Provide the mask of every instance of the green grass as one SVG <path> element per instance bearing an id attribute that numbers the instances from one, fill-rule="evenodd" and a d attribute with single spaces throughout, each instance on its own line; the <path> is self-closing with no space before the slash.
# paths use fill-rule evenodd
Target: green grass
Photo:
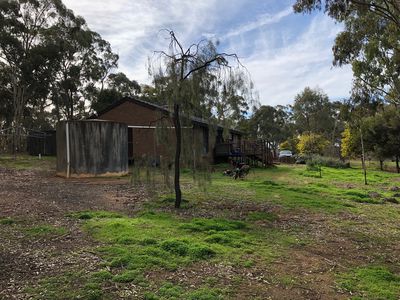
<path id="1" fill-rule="evenodd" d="M 317 178 L 313 172 L 307 171 L 304 166 L 281 166 L 277 168 L 265 169 L 257 169 L 254 173 L 252 170 L 245 180 L 233 180 L 219 172 L 212 174 L 212 182 L 205 193 L 200 189 L 196 188 L 184 189 L 184 197 L 187 201 L 183 206 L 187 208 L 208 203 L 228 202 L 239 203 L 245 201 L 256 203 L 272 203 L 280 205 L 287 209 L 306 209 L 318 212 L 333 213 L 345 211 L 359 203 L 374 204 L 383 204 L 383 197 L 390 197 L 391 193 L 387 189 L 398 175 L 369 169 L 368 176 L 369 185 L 364 186 L 362 170 L 356 168 L 338 169 L 323 167 L 323 178 Z M 372 198 L 369 194 L 383 187 L 385 188 L 381 193 L 382 198 Z M 157 206 L 171 205 L 162 200 Z"/>
<path id="2" fill-rule="evenodd" d="M 95 218 L 120 218 L 123 216 L 120 214 L 115 212 L 101 211 L 81 211 L 79 212 L 75 212 L 67 214 L 68 217 L 70 217 L 83 220 L 87 220 Z"/>
<path id="3" fill-rule="evenodd" d="M 133 217 L 113 212 L 101 211 L 88 211 L 69 213 L 69 217 L 79 220 L 85 233 L 101 245 L 91 250 L 102 259 L 97 271 L 69 273 L 55 278 L 42 281 L 35 293 L 45 295 L 42 299 L 64 299 L 58 294 L 68 295 L 67 299 L 114 299 L 116 294 L 107 295 L 108 287 L 114 286 L 121 290 L 134 286 L 139 287 L 141 299 L 192 299 L 209 300 L 228 299 L 251 280 L 237 273 L 230 279 L 204 276 L 194 287 L 185 282 L 179 282 L 174 275 L 202 266 L 232 265 L 244 274 L 256 270 L 269 270 L 276 259 L 284 260 L 291 255 L 291 250 L 313 243 L 311 229 L 296 219 L 290 220 L 291 216 L 308 218 L 314 216 L 318 218 L 311 226 L 321 223 L 319 235 L 329 228 L 328 234 L 337 235 L 361 249 L 362 255 L 355 257 L 357 265 L 362 265 L 361 261 L 367 254 L 378 264 L 385 264 L 391 254 L 381 251 L 400 239 L 399 225 L 400 215 L 399 205 L 384 202 L 382 198 L 392 196 L 391 186 L 400 186 L 397 174 L 383 172 L 373 169 L 368 171 L 369 185 L 364 186 L 362 171 L 358 168 L 339 169 L 323 168 L 322 178 L 300 166 L 280 166 L 276 168 L 252 170 L 246 179 L 236 181 L 222 175 L 219 169 L 212 175 L 212 183 L 204 193 L 203 187 L 194 185 L 188 172 L 182 175 L 184 201 L 180 212 L 173 211 L 173 196 L 167 193 L 161 193 L 152 201 L 146 202 L 145 209 Z M 352 293 L 356 299 L 399 299 L 399 275 L 383 266 L 365 266 L 337 276 L 337 283 L 342 289 Z M 284 274 L 277 272 L 274 278 L 268 278 L 274 285 L 290 289 L 303 284 L 302 278 L 290 273 Z M 49 236 L 62 233 L 55 227 L 45 225 L 25 231 L 32 236 Z M 154 274 L 165 274 L 162 278 L 154 278 Z M 375 250 L 364 250 L 370 247 Z"/>
<path id="4" fill-rule="evenodd" d="M 54 169 L 56 162 L 56 157 L 50 156 L 42 156 L 40 160 L 37 156 L 21 155 L 17 155 L 14 159 L 14 156 L 8 155 L 0 155 L 0 167 L 21 170 L 30 170 L 34 169 L 43 170 Z"/>
<path id="5" fill-rule="evenodd" d="M 153 213 L 146 213 L 134 218 L 123 217 L 111 218 L 100 218 L 88 219 L 84 227 L 86 231 L 96 239 L 106 244 L 105 246 L 100 248 L 99 252 L 109 267 L 126 270 L 140 270 L 144 271 L 156 268 L 161 268 L 174 271 L 178 266 L 184 266 L 199 261 L 206 260 L 240 262 L 243 257 L 253 256 L 259 260 L 266 262 L 279 255 L 282 250 L 282 246 L 297 242 L 291 237 L 272 229 L 262 229 L 252 227 L 243 222 L 220 219 L 197 219 L 185 220 L 167 214 Z"/>
<path id="6" fill-rule="evenodd" d="M 24 231 L 27 236 L 34 237 L 39 237 L 44 236 L 42 237 L 50 236 L 63 235 L 67 233 L 67 229 L 66 229 L 62 227 L 58 227 L 50 225 L 38 225 L 40 226 L 36 226 L 28 228 Z"/>
<path id="7" fill-rule="evenodd" d="M 104 279 L 104 275 L 98 276 L 100 272 L 92 273 L 92 275 L 88 275 L 81 271 L 75 272 L 67 272 L 63 275 L 55 276 L 43 279 L 39 281 L 39 284 L 34 287 L 28 287 L 25 291 L 31 295 L 34 295 L 29 299 L 42 300 L 54 300 L 77 299 L 90 300 L 111 299 L 113 298 L 107 296 L 102 290 L 102 282 Z"/>
<path id="8" fill-rule="evenodd" d="M 351 299 L 396 300 L 400 298 L 400 276 L 395 274 L 385 267 L 381 266 L 368 266 L 354 269 L 347 273 L 341 274 L 340 273 L 338 281 L 341 288 L 356 294 L 358 294 Z"/>
<path id="9" fill-rule="evenodd" d="M 6 218 L 0 218 L 0 225 L 11 225 L 15 223 L 16 221 L 13 219 L 8 217 Z"/>
<path id="10" fill-rule="evenodd" d="M 187 219 L 179 218 L 170 214 L 146 212 L 134 217 L 128 217 L 117 214 L 100 211 L 86 211 L 69 214 L 70 217 L 81 220 L 84 230 L 104 245 L 93 249 L 103 260 L 100 271 L 92 272 L 79 271 L 66 273 L 56 277 L 44 279 L 34 288 L 30 288 L 26 291 L 33 295 L 42 295 L 33 299 L 113 299 L 103 290 L 103 286 L 133 284 L 144 289 L 143 295 L 144 299 L 174 299 L 215 300 L 224 299 L 225 292 L 218 288 L 209 286 L 210 280 L 204 278 L 203 286 L 194 289 L 187 286 L 175 285 L 171 283 L 159 284 L 147 278 L 146 273 L 152 271 L 171 271 L 184 267 L 189 267 L 198 262 L 223 263 L 242 265 L 246 267 L 266 265 L 276 258 L 285 254 L 285 250 L 298 243 L 296 239 L 275 229 L 261 228 L 249 222 L 220 219 L 211 219 L 203 218 Z M 59 229 L 46 225 L 27 229 L 32 236 L 57 233 Z M 261 214 L 262 218 L 271 216 Z"/>

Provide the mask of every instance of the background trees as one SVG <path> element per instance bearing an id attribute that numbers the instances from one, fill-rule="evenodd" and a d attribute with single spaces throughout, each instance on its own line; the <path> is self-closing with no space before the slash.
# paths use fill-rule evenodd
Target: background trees
<path id="1" fill-rule="evenodd" d="M 313 132 L 323 134 L 329 134 L 333 131 L 335 120 L 333 116 L 333 108 L 327 95 L 320 89 L 313 89 L 306 87 L 302 92 L 296 95 L 293 106 L 293 117 L 298 133 L 300 134 L 304 132 Z"/>
<path id="2" fill-rule="evenodd" d="M 22 122 L 25 108 L 30 101 L 39 101 L 44 98 L 50 84 L 57 56 L 55 49 L 55 45 L 47 38 L 50 32 L 51 26 L 58 21 L 58 16 L 68 13 L 65 7 L 60 1 L 54 0 L 47 0 L 41 1 L 29 0 L 27 1 L 1 1 L 0 6 L 0 56 L 3 80 L 8 80 L 8 83 L 3 87 L 3 91 L 7 93 L 12 100 L 11 113 L 12 117 L 10 125 L 16 127 L 16 135 L 18 136 Z"/>
<path id="3" fill-rule="evenodd" d="M 87 117 L 93 112 L 99 111 L 124 96 L 140 96 L 141 86 L 135 81 L 129 79 L 123 72 L 115 72 L 118 61 L 118 55 L 114 54 L 109 43 L 98 34 L 90 29 L 83 18 L 76 15 L 64 6 L 61 0 L 13 0 L 0 2 L 0 129 L 13 128 L 15 136 L 19 136 L 21 128 L 48 129 L 54 126 L 56 122 L 65 119 L 79 119 Z"/>
<path id="4" fill-rule="evenodd" d="M 344 25 L 344 30 L 337 35 L 333 48 L 334 59 L 333 64 L 339 66 L 351 63 L 354 76 L 353 94 L 349 101 L 342 106 L 342 119 L 346 124 L 346 128 L 343 133 L 342 144 L 342 155 L 347 156 L 359 154 L 363 149 L 380 160 L 382 166 L 384 159 L 398 156 L 391 150 L 390 143 L 397 139 L 392 135 L 388 136 L 396 126 L 398 107 L 400 99 L 400 46 L 399 42 L 400 30 L 400 2 L 396 0 L 358 0 L 352 1 L 330 0 L 297 0 L 294 6 L 296 12 L 310 13 L 314 10 L 322 10 L 334 19 Z"/>
<path id="5" fill-rule="evenodd" d="M 129 97 L 138 96 L 141 91 L 141 86 L 134 80 L 130 80 L 124 73 L 121 72 L 117 73 L 113 73 L 108 76 L 105 81 L 102 82 L 101 87 L 97 89 L 95 88 L 90 92 L 94 97 L 92 103 L 91 108 L 97 113 L 104 109 L 108 106 L 115 101 L 120 99 L 124 97 Z"/>
<path id="6" fill-rule="evenodd" d="M 286 111 L 280 106 L 275 107 L 263 105 L 254 111 L 249 123 L 250 133 L 253 138 L 261 139 L 266 140 L 271 144 L 274 149 L 277 149 L 278 145 L 287 139 L 291 134 L 287 120 L 288 120 L 288 116 Z"/>

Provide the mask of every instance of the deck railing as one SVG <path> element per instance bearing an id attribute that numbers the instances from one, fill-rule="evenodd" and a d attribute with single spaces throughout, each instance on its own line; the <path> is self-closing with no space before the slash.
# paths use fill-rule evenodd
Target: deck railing
<path id="1" fill-rule="evenodd" d="M 238 157 L 249 158 L 257 160 L 263 162 L 264 164 L 268 164 L 272 163 L 272 154 L 271 150 L 268 145 L 267 141 L 263 140 L 242 140 L 241 142 L 235 143 L 231 142 L 219 143 L 216 144 L 214 150 L 216 157 Z"/>

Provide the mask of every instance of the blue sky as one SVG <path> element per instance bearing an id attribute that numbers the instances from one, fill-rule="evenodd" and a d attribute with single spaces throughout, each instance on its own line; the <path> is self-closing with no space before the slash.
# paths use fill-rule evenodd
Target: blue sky
<path id="1" fill-rule="evenodd" d="M 293 103 L 294 96 L 307 86 L 321 88 L 334 100 L 348 97 L 351 86 L 352 76 L 350 67 L 332 68 L 332 46 L 335 37 L 342 27 L 323 14 L 304 15 L 294 14 L 291 7 L 295 0 L 204 0 L 200 1 L 178 0 L 63 0 L 67 6 L 86 19 L 91 29 L 98 32 L 111 43 L 114 51 L 120 55 L 119 69 L 140 83 L 149 83 L 148 66 L 148 58 L 152 56 L 154 50 L 165 50 L 169 46 L 164 34 L 160 33 L 160 29 L 167 28 L 173 30 L 183 43 L 188 45 L 205 38 L 220 40 L 219 51 L 237 54 L 250 73 L 262 104 L 272 105 Z"/>

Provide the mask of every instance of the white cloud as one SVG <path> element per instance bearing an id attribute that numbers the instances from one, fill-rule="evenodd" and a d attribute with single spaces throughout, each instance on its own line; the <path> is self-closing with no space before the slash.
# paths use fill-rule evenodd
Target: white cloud
<path id="1" fill-rule="evenodd" d="M 263 6 L 258 1 L 234 0 L 207 0 L 197 1 L 175 0 L 63 0 L 66 5 L 85 18 L 92 29 L 98 32 L 111 43 L 114 51 L 120 55 L 119 68 L 130 77 L 142 83 L 148 83 L 147 62 L 154 50 L 164 50 L 168 45 L 168 40 L 164 40 L 160 30 L 164 28 L 173 29 L 184 44 L 196 42 L 202 37 L 220 39 L 229 43 L 227 50 L 237 53 L 250 72 L 259 92 L 262 103 L 274 105 L 288 103 L 306 86 L 318 86 L 325 90 L 332 99 L 347 95 L 351 84 L 351 72 L 349 68 L 339 69 L 331 69 L 331 47 L 338 28 L 329 18 L 321 16 L 315 17 L 309 28 L 293 41 L 284 35 L 292 34 L 293 28 L 284 28 L 286 18 L 293 18 L 290 6 L 274 14 L 261 12 L 258 16 L 254 16 L 254 21 L 242 22 L 240 16 L 244 16 L 246 7 L 250 5 Z M 279 25 L 278 31 L 267 30 L 272 23 L 275 29 Z M 285 46 L 276 49 L 277 39 Z M 252 52 L 248 54 L 249 44 Z M 225 27 L 229 24 L 230 28 Z"/>
<path id="2" fill-rule="evenodd" d="M 255 21 L 240 25 L 239 27 L 229 31 L 228 32 L 224 37 L 226 38 L 235 36 L 240 35 L 259 28 L 270 24 L 279 23 L 283 18 L 288 16 L 293 13 L 293 10 L 291 6 L 275 14 L 272 14 L 268 13 L 257 16 Z"/>
<path id="3" fill-rule="evenodd" d="M 340 29 L 329 19 L 324 16 L 318 16 L 313 19 L 309 28 L 291 44 L 286 44 L 283 48 L 269 49 L 256 53 L 250 57 L 242 60 L 251 73 L 257 89 L 260 91 L 260 101 L 264 104 L 272 105 L 281 104 L 287 104 L 292 102 L 296 94 L 302 91 L 306 86 L 322 88 L 332 99 L 348 96 L 352 80 L 352 73 L 350 67 L 338 68 L 333 68 L 331 63 L 333 58 L 331 49 L 334 38 Z"/>
<path id="4" fill-rule="evenodd" d="M 146 0 L 139 1 L 125 0 L 105 0 L 101 1 L 83 0 L 64 0 L 64 3 L 76 13 L 84 17 L 92 29 L 100 33 L 102 37 L 110 42 L 114 51 L 120 55 L 120 69 L 131 77 L 141 82 L 148 82 L 148 77 L 146 65 L 148 57 L 152 55 L 154 50 L 163 50 L 169 45 L 163 38 L 164 34 L 160 34 L 160 30 L 165 28 L 175 30 L 180 39 L 184 42 L 189 42 L 191 37 L 201 35 L 200 30 L 212 24 L 214 15 L 208 13 L 216 4 L 217 0 L 197 1 L 198 2 L 175 0 L 168 1 Z"/>

